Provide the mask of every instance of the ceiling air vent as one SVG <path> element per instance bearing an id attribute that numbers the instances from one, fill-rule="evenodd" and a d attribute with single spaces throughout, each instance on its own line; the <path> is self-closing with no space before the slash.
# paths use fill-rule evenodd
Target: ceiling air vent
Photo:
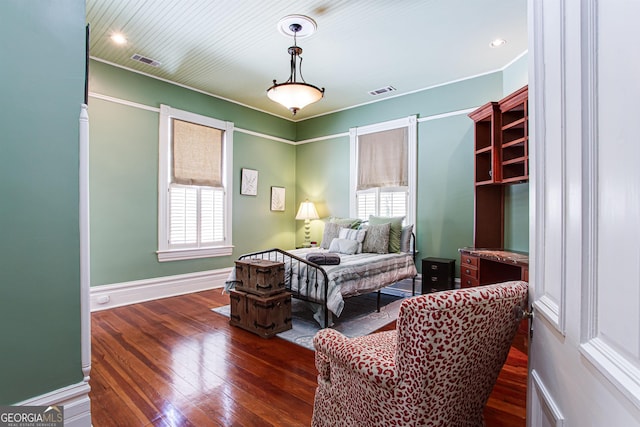
<path id="1" fill-rule="evenodd" d="M 139 62 L 156 67 L 160 65 L 161 64 L 160 62 L 150 58 L 145 57 L 139 54 L 135 54 L 130 58 L 132 59 Z"/>
<path id="2" fill-rule="evenodd" d="M 392 86 L 385 86 L 385 87 L 370 91 L 369 92 L 370 95 L 375 96 L 385 93 L 397 90 Z"/>

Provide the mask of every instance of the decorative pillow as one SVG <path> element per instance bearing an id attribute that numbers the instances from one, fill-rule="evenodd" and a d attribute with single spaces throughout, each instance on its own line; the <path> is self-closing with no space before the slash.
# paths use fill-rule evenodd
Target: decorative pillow
<path id="1" fill-rule="evenodd" d="M 362 253 L 362 244 L 364 240 L 366 233 L 366 229 L 353 230 L 355 229 L 342 228 L 339 232 L 339 238 L 342 239 L 354 240 L 358 242 L 358 248 L 356 253 Z"/>
<path id="2" fill-rule="evenodd" d="M 409 253 L 411 250 L 411 237 L 413 229 L 413 224 L 402 227 L 400 242 L 400 252 Z"/>
<path id="3" fill-rule="evenodd" d="M 331 223 L 335 223 L 339 224 L 343 227 L 349 228 L 356 229 L 359 227 L 362 222 L 362 220 L 358 218 L 346 218 L 334 217 L 330 217 L 329 222 Z"/>
<path id="4" fill-rule="evenodd" d="M 338 238 L 334 238 L 331 243 L 328 252 L 333 253 L 339 253 L 349 255 L 355 254 L 358 247 L 358 242 L 355 240 L 344 239 Z"/>
<path id="5" fill-rule="evenodd" d="M 325 224 L 323 235 L 320 248 L 324 249 L 328 249 L 333 239 L 339 237 L 339 232 L 342 227 L 340 224 L 330 222 Z"/>
<path id="6" fill-rule="evenodd" d="M 400 252 L 400 241 L 402 230 L 402 223 L 405 217 L 380 217 L 371 215 L 369 218 L 369 225 L 378 225 L 384 223 L 391 223 L 389 239 L 389 244 L 388 253 L 395 253 Z"/>
<path id="7" fill-rule="evenodd" d="M 378 225 L 369 225 L 366 230 L 366 234 L 363 243 L 363 252 L 372 253 L 379 253 L 381 254 L 388 253 L 390 229 L 390 222 Z"/>

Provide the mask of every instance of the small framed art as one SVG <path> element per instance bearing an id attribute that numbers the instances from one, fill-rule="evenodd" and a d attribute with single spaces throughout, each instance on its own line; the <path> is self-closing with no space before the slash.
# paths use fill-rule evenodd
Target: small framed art
<path id="1" fill-rule="evenodd" d="M 271 186 L 271 211 L 285 211 L 285 188 L 281 187 Z"/>
<path id="2" fill-rule="evenodd" d="M 241 173 L 241 188 L 240 195 L 250 195 L 255 196 L 257 195 L 258 179 L 258 171 L 252 169 L 242 168 Z"/>

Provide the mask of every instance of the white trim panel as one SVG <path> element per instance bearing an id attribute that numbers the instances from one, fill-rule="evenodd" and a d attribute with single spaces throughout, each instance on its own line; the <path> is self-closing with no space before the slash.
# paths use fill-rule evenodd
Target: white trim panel
<path id="1" fill-rule="evenodd" d="M 632 46 L 640 33 L 640 29 L 621 26 L 614 16 L 620 10 L 608 1 L 584 0 L 582 11 L 583 60 L 582 65 L 582 94 L 584 163 L 585 175 L 590 177 L 583 193 L 585 215 L 584 242 L 585 250 L 583 272 L 585 279 L 583 289 L 584 297 L 580 353 L 605 377 L 640 410 L 640 314 L 637 309 L 640 299 L 639 273 L 640 244 L 638 231 L 640 227 L 640 198 L 637 183 L 640 178 L 637 163 L 640 153 L 636 132 L 630 124 L 636 121 L 640 110 L 636 101 L 640 93 L 637 85 L 619 83 L 634 81 L 640 68 L 638 57 L 619 60 L 619 53 Z M 638 3 L 630 2 L 624 9 L 631 17 L 640 10 Z M 624 34 L 625 40 L 618 39 Z"/>
<path id="2" fill-rule="evenodd" d="M 16 404 L 18 406 L 41 406 L 60 405 L 64 407 L 64 423 L 65 427 L 91 427 L 91 403 L 89 397 L 90 388 L 87 382 L 83 382 L 72 385 L 38 396 L 23 401 Z"/>
<path id="3" fill-rule="evenodd" d="M 530 377 L 531 403 L 530 419 L 527 425 L 532 426 L 546 426 L 563 427 L 565 424 L 565 420 L 558 406 L 536 371 L 532 369 Z"/>
<path id="4" fill-rule="evenodd" d="M 163 298 L 223 287 L 232 267 L 222 269 L 155 278 L 107 285 L 95 286 L 91 288 L 91 311 L 97 311 Z"/>
<path id="5" fill-rule="evenodd" d="M 566 273 L 565 268 L 567 257 L 565 244 L 567 207 L 567 170 L 565 100 L 566 83 L 565 78 L 564 51 L 566 43 L 563 21 L 553 21 L 548 17 L 561 17 L 563 13 L 544 13 L 543 6 L 552 2 L 534 2 L 534 75 L 533 82 L 543 82 L 541 86 L 530 85 L 529 96 L 529 104 L 535 107 L 529 111 L 530 135 L 529 142 L 531 172 L 530 177 L 530 194 L 534 195 L 535 200 L 530 207 L 530 212 L 535 212 L 535 218 L 544 218 L 544 223 L 540 228 L 535 228 L 535 221 L 530 221 L 534 246 L 529 250 L 535 255 L 530 261 L 533 268 L 531 279 L 535 284 L 535 297 L 534 304 L 538 313 L 547 319 L 559 333 L 565 335 L 566 297 Z M 552 4 L 563 12 L 564 8 L 564 0 Z M 556 73 L 548 73 L 551 68 L 558 70 Z M 560 101 L 552 103 L 556 98 Z"/>
<path id="6" fill-rule="evenodd" d="M 616 349 L 608 345 L 602 340 L 598 338 L 594 338 L 587 343 L 580 346 L 580 352 L 586 358 L 623 394 L 640 409 L 640 368 L 632 363 L 627 359 Z"/>

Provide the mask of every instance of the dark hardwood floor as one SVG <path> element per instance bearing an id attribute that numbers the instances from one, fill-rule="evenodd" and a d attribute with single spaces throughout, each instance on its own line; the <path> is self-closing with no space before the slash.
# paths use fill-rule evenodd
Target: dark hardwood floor
<path id="1" fill-rule="evenodd" d="M 92 332 L 91 407 L 93 426 L 310 426 L 316 382 L 316 372 L 313 352 L 278 338 L 264 339 L 228 324 L 228 319 L 210 311 L 214 307 L 228 304 L 228 297 L 218 289 L 96 312 L 92 314 Z M 527 360 L 522 345 L 514 345 L 485 411 L 487 427 L 525 427 L 525 411 Z"/>

